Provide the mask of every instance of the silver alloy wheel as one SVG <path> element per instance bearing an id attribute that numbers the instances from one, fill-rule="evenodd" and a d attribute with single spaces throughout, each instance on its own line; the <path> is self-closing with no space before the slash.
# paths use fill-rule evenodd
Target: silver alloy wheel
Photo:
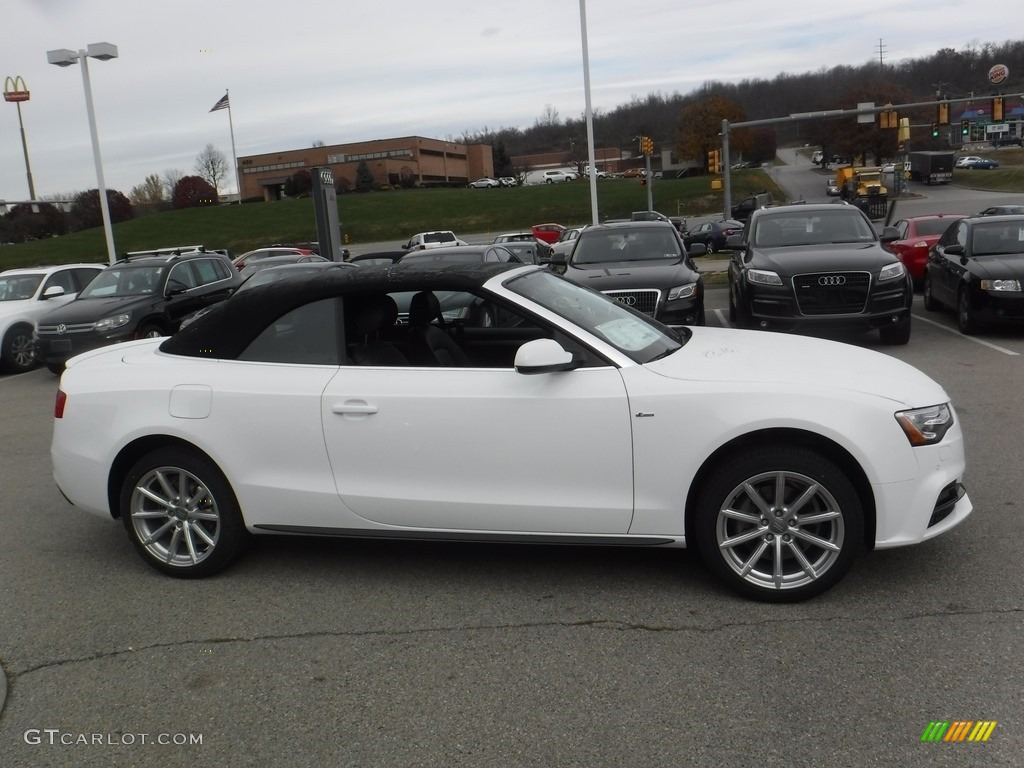
<path id="1" fill-rule="evenodd" d="M 135 485 L 130 502 L 130 520 L 139 544 L 154 558 L 170 566 L 189 567 L 199 564 L 214 552 L 221 533 L 221 515 L 213 495 L 199 477 L 178 467 L 160 466 L 145 473 Z"/>
<path id="2" fill-rule="evenodd" d="M 772 471 L 753 476 L 736 486 L 728 495 L 717 516 L 715 530 L 719 551 L 725 563 L 746 582 L 761 589 L 786 590 L 805 587 L 823 576 L 838 560 L 843 548 L 846 527 L 840 507 L 830 492 L 812 478 L 796 472 Z"/>
<path id="3" fill-rule="evenodd" d="M 24 371 L 31 368 L 34 362 L 34 347 L 32 333 L 17 332 L 13 338 L 10 347 L 11 358 L 13 365 L 16 369 Z"/>

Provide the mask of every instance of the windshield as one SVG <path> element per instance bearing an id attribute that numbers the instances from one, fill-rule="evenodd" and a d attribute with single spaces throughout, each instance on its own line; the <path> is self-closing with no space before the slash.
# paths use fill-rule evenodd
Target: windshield
<path id="1" fill-rule="evenodd" d="M 87 298 L 137 296 L 152 294 L 160 290 L 163 266 L 128 266 L 119 268 L 109 268 L 99 273 L 80 294 L 78 298 Z"/>
<path id="2" fill-rule="evenodd" d="M 645 363 L 674 352 L 682 346 L 682 339 L 674 331 L 626 307 L 601 293 L 575 284 L 547 271 L 536 271 L 508 280 L 505 287 L 560 316 L 613 346 L 636 362 Z"/>
<path id="3" fill-rule="evenodd" d="M 658 229 L 641 230 L 619 229 L 607 231 L 584 231 L 579 237 L 573 257 L 573 264 L 587 264 L 657 260 L 680 260 L 682 255 L 679 243 L 673 232 L 666 229 Z"/>
<path id="4" fill-rule="evenodd" d="M 971 254 L 975 256 L 1015 254 L 1024 253 L 1024 226 L 1019 221 L 1002 224 L 979 224 L 973 229 Z"/>
<path id="5" fill-rule="evenodd" d="M 0 301 L 14 301 L 31 299 L 43 278 L 43 274 L 20 274 L 15 276 L 0 277 Z"/>
<path id="6" fill-rule="evenodd" d="M 765 248 L 844 243 L 874 243 L 877 238 L 874 229 L 859 211 L 846 207 L 837 207 L 836 211 L 813 211 L 804 213 L 790 212 L 758 218 L 754 229 L 752 245 Z"/>

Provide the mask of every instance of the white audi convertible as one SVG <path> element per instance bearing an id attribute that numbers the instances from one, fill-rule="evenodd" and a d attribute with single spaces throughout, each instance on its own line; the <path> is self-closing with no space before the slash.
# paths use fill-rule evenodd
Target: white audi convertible
<path id="1" fill-rule="evenodd" d="M 822 593 L 845 575 L 859 550 L 917 544 L 958 526 L 973 509 L 961 481 L 965 467 L 961 428 L 948 396 L 938 384 L 908 364 L 855 346 L 799 336 L 701 327 L 669 328 L 615 300 L 534 265 L 488 264 L 431 267 L 401 265 L 320 272 L 239 293 L 170 338 L 134 341 L 82 354 L 69 361 L 56 398 L 52 455 L 56 484 L 73 505 L 107 519 L 119 517 L 144 561 L 170 576 L 197 577 L 219 572 L 240 554 L 252 534 L 271 534 L 696 548 L 711 570 L 742 595 L 765 601 L 796 601 Z M 545 457 L 528 465 L 503 459 L 509 455 Z"/>

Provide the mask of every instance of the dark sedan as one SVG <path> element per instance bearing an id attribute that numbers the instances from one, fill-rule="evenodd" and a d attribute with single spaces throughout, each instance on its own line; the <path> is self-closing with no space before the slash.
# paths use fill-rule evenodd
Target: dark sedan
<path id="1" fill-rule="evenodd" d="M 999 163 L 993 159 L 972 157 L 968 159 L 956 167 L 964 169 L 993 169 L 999 167 Z"/>
<path id="2" fill-rule="evenodd" d="M 687 248 L 697 243 L 702 244 L 712 253 L 725 250 L 728 237 L 741 233 L 744 226 L 743 222 L 732 219 L 703 223 L 683 234 L 684 242 Z"/>
<path id="3" fill-rule="evenodd" d="M 598 290 L 632 308 L 669 325 L 703 325 L 705 321 L 703 281 L 673 225 L 665 221 L 611 223 L 589 226 L 581 232 L 569 256 L 555 252 L 550 263 L 573 282 Z M 703 255 L 705 248 L 697 244 L 693 255 Z"/>
<path id="4" fill-rule="evenodd" d="M 438 267 L 450 264 L 491 263 L 501 263 L 508 262 L 519 263 L 524 261 L 503 244 L 490 245 L 435 248 L 407 253 L 399 262 L 403 264 L 414 263 L 421 266 L 433 265 Z"/>
<path id="5" fill-rule="evenodd" d="M 878 329 L 883 344 L 906 344 L 910 338 L 912 286 L 905 266 L 881 245 L 899 236 L 894 227 L 886 227 L 881 240 L 867 216 L 853 205 L 825 203 L 781 206 L 754 211 L 743 234 L 729 239 L 729 246 L 733 251 L 728 271 L 730 320 L 740 327 L 803 332 L 861 332 Z"/>
<path id="6" fill-rule="evenodd" d="M 1024 323 L 1024 215 L 974 217 L 962 219 L 945 233 L 931 250 L 925 272 L 924 293 L 925 308 L 934 312 L 947 307 L 955 309 L 960 332 L 973 335 L 990 323 Z"/>

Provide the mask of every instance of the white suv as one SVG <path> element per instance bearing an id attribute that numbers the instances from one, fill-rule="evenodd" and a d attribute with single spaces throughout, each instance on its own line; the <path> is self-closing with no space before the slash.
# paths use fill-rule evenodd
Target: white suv
<path id="1" fill-rule="evenodd" d="M 548 170 L 543 173 L 542 182 L 547 183 L 566 182 L 574 180 L 577 178 L 575 173 L 559 170 Z"/>
<path id="2" fill-rule="evenodd" d="M 452 231 L 433 231 L 416 234 L 402 247 L 407 250 L 424 250 L 432 248 L 459 246 L 467 245 L 467 243 L 456 237 Z"/>
<path id="3" fill-rule="evenodd" d="M 33 334 L 37 319 L 57 307 L 67 303 L 105 267 L 101 264 L 70 264 L 57 266 L 11 269 L 0 273 L 0 368 L 6 372 L 19 373 L 30 370 L 35 364 L 33 352 Z"/>

